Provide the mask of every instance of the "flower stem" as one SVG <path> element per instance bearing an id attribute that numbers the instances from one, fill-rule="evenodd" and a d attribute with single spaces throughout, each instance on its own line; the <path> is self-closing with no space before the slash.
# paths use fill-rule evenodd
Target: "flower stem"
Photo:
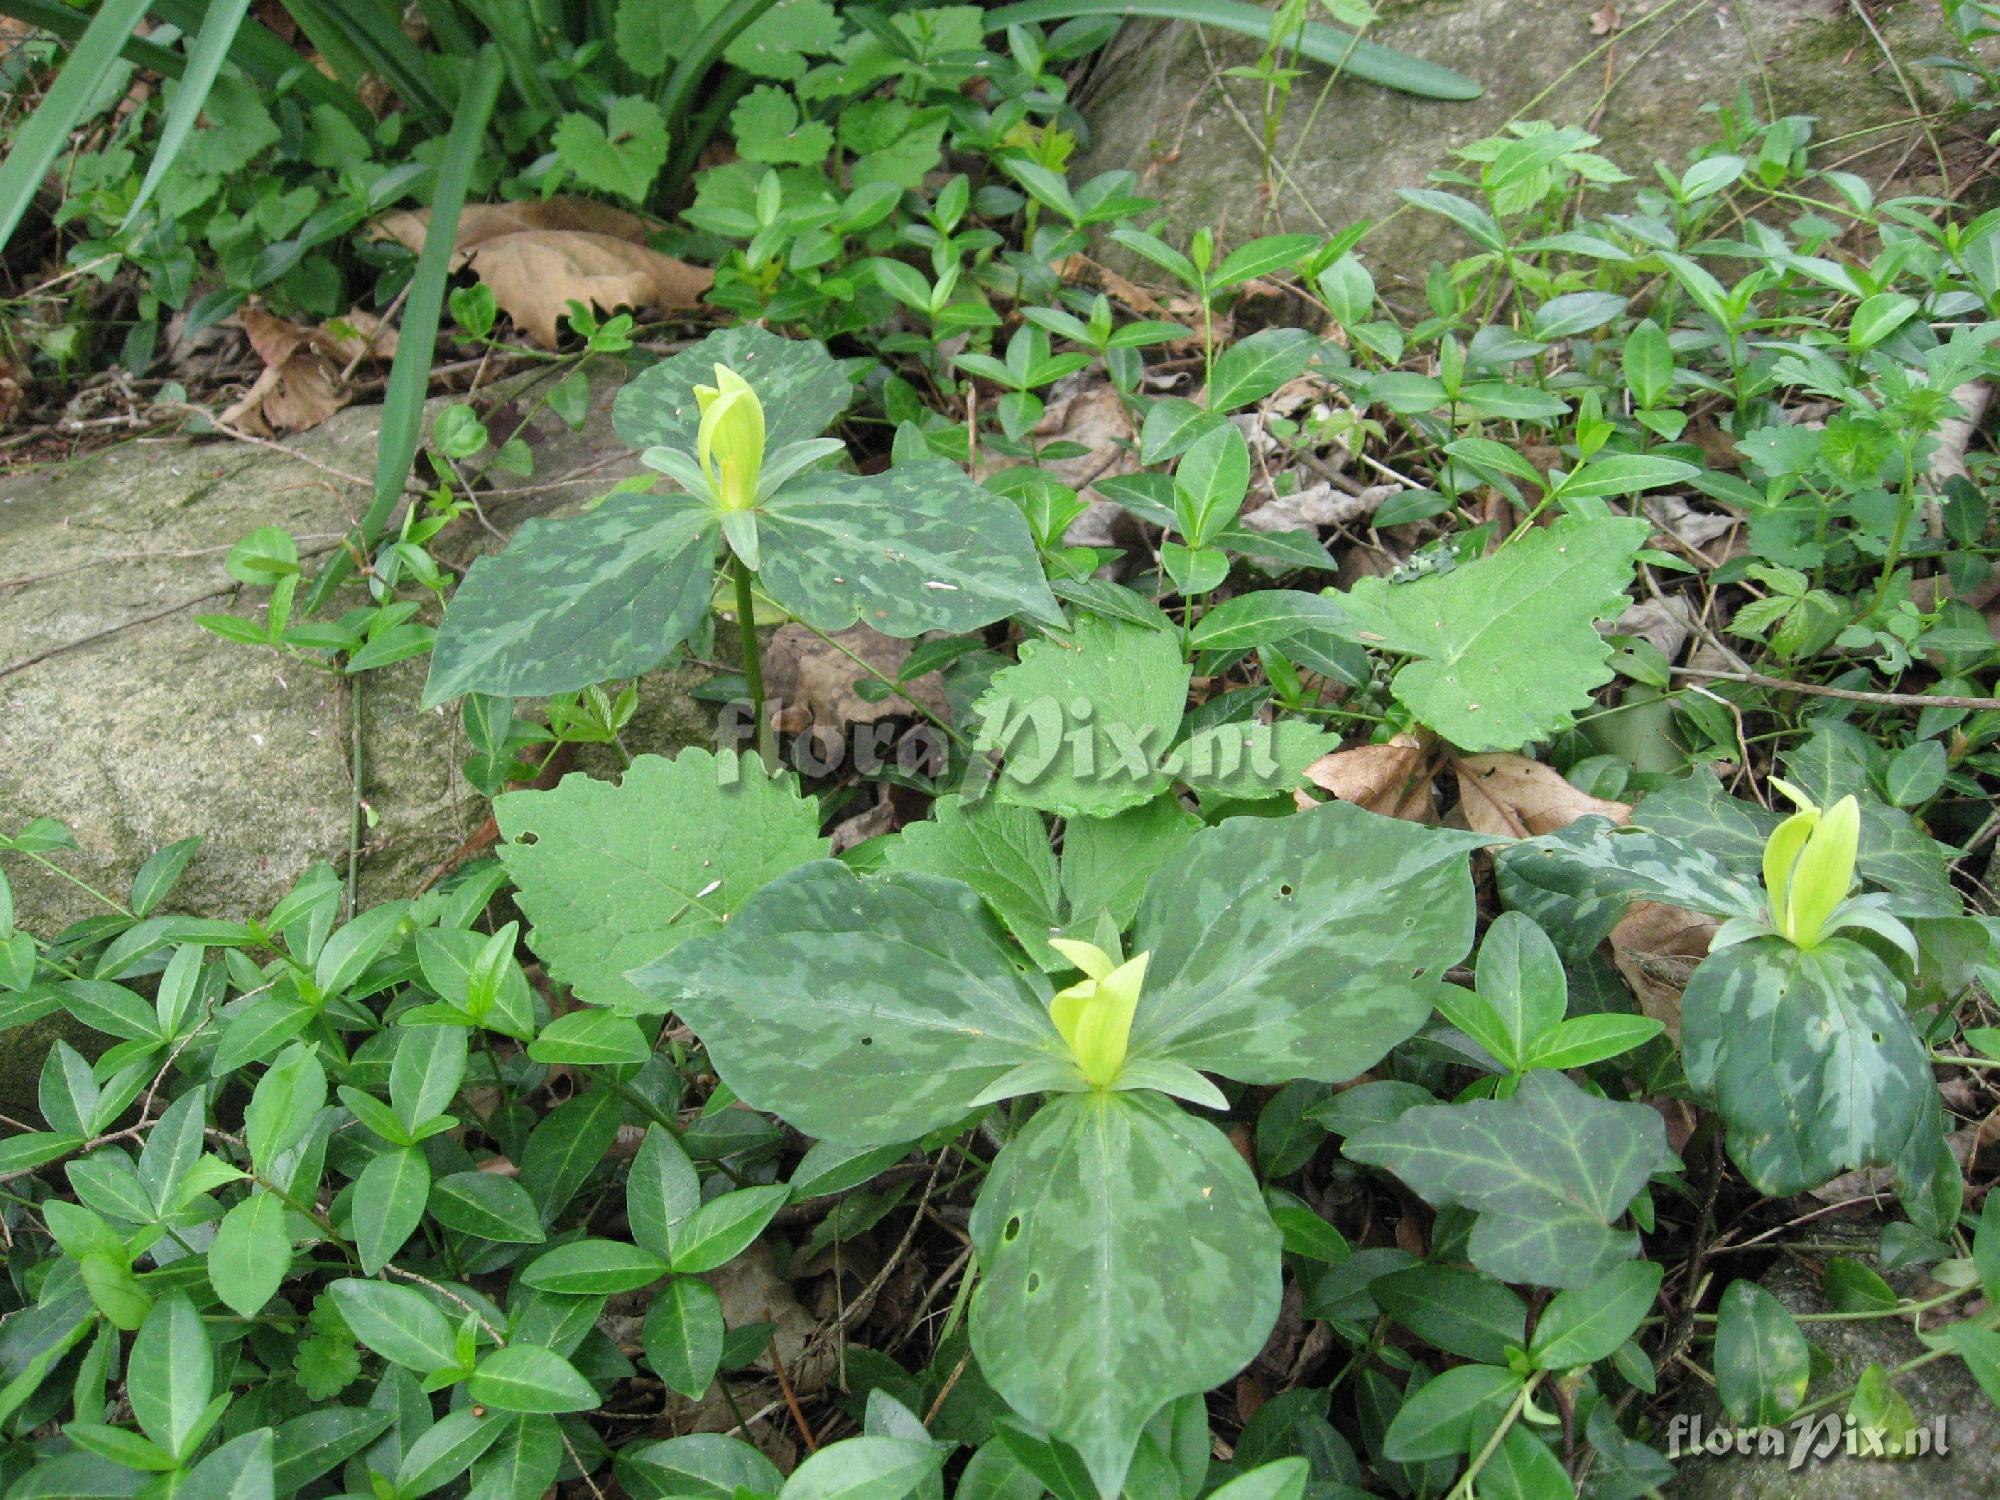
<path id="1" fill-rule="evenodd" d="M 775 740 L 765 712 L 765 697 L 750 570 L 740 557 L 731 555 L 731 565 L 745 679 L 758 749 L 767 769 L 773 773 L 778 769 Z"/>

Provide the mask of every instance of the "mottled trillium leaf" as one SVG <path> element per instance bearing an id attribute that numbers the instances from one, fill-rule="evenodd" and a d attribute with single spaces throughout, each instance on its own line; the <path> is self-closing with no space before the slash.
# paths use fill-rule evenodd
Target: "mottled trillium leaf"
<path id="1" fill-rule="evenodd" d="M 1696 968 L 1683 999 L 1681 1040 L 1687 1075 L 1695 1090 L 1714 1100 L 1727 1125 L 1729 1155 L 1757 1191 L 1773 1198 L 1815 1187 L 1845 1170 L 1894 1162 L 1919 1120 L 1924 1100 L 1935 1088 L 1923 1043 L 1903 1008 L 1904 987 L 1876 956 L 1858 943 L 1836 937 L 1804 950 L 1778 937 L 1764 937 L 1723 948 Z"/>
<path id="2" fill-rule="evenodd" d="M 627 971 L 718 925 L 754 892 L 778 874 L 826 854 L 815 802 L 800 796 L 792 776 L 771 777 L 754 754 L 720 756 L 692 747 L 672 759 L 639 755 L 618 784 L 572 773 L 551 790 L 510 792 L 495 800 L 495 816 L 504 841 L 498 851 L 532 926 L 530 943 L 556 978 L 591 1003 L 638 1014 L 661 1008 L 625 978 Z"/>
<path id="3" fill-rule="evenodd" d="M 888 636 L 908 639 L 929 630 L 969 631 L 1017 613 L 1059 626 L 1065 619 L 1046 582 L 1032 536 L 1018 507 L 973 481 L 955 464 L 938 458 L 865 476 L 826 471 L 802 474 L 765 502 L 757 511 L 763 553 L 758 583 L 776 602 L 815 629 L 835 633 L 859 621 Z"/>
<path id="4" fill-rule="evenodd" d="M 680 1015 L 703 1039 L 722 1079 L 745 1103 L 777 1114 L 811 1136 L 853 1144 L 905 1142 L 960 1119 L 985 1088 L 1021 1062 L 1064 1052 L 1047 1008 L 1051 988 L 1039 974 L 1021 972 L 1017 956 L 971 886 L 926 875 L 894 873 L 864 878 L 836 861 L 817 861 L 774 880 L 736 912 L 726 927 L 631 975 L 632 982 Z"/>
<path id="5" fill-rule="evenodd" d="M 1143 1426 L 1165 1402 L 1224 1382 L 1257 1354 L 1275 1320 L 1280 1298 L 1280 1238 L 1247 1166 L 1222 1133 L 1153 1093 L 1089 1093 L 1056 1096 L 999 1155 L 969 1223 L 983 1273 L 971 1306 L 971 1338 L 983 1375 L 1018 1413 L 1079 1450 L 1102 1495 L 1117 1495 Z"/>
<path id="6" fill-rule="evenodd" d="M 657 665 L 692 632 L 709 607 L 718 522 L 708 504 L 686 494 L 616 494 L 583 517 L 529 520 L 500 554 L 475 562 L 452 598 L 436 640 L 422 702 L 426 709 L 472 691 L 507 697 L 541 697 L 643 672 Z"/>
<path id="7" fill-rule="evenodd" d="M 1070 817 L 1105 817 L 1152 800 L 1169 786 L 1159 766 L 1182 719 L 1191 672 L 1173 638 L 1161 632 L 1085 613 L 1066 640 L 1053 637 L 1023 643 L 1017 664 L 1000 670 L 975 705 L 980 749 L 998 749 L 1004 757 L 996 789 L 1004 800 Z"/>
<path id="8" fill-rule="evenodd" d="M 1704 847 L 1637 828 L 1622 828 L 1601 817 L 1588 816 L 1552 833 L 1512 845 L 1496 856 L 1497 885 L 1504 904 L 1533 918 L 1571 959 L 1595 949 L 1634 901 L 1647 900 L 1724 917 L 1760 915 L 1767 907 L 1756 875 L 1733 867 Z"/>
<path id="9" fill-rule="evenodd" d="M 1491 840 L 1382 817 L 1338 801 L 1287 818 L 1234 818 L 1195 834 L 1151 883 L 1139 912 L 1130 951 L 1153 954 L 1129 1044 L 1133 1057 L 1164 1058 L 1247 1082 L 1270 1083 L 1299 1078 L 1339 1081 L 1355 1077 L 1416 1031 L 1430 1014 L 1446 970 L 1467 955 L 1474 935 L 1475 901 L 1467 854 Z"/>
<path id="10" fill-rule="evenodd" d="M 1649 534 L 1649 523 L 1639 518 L 1565 517 L 1533 530 L 1494 554 L 1453 570 L 1398 585 L 1372 576 L 1338 599 L 1348 618 L 1338 633 L 1370 648 L 1419 658 L 1398 670 L 1391 685 L 1396 697 L 1429 726 L 1464 751 L 1510 751 L 1569 727 L 1594 690 L 1611 680 L 1610 647 L 1593 623 L 1622 609 L 1635 555 Z"/>
<path id="11" fill-rule="evenodd" d="M 1636 1232 L 1611 1228 L 1654 1172 L 1676 1166 L 1660 1115 L 1648 1106 L 1594 1098 L 1558 1071 L 1530 1072 L 1512 1098 L 1417 1107 L 1349 1138 L 1343 1150 L 1350 1159 L 1391 1170 L 1429 1203 L 1460 1205 L 1478 1214 L 1468 1243 L 1473 1264 L 1504 1281 L 1560 1287 L 1581 1286 L 1604 1274 L 1639 1249 Z"/>
<path id="12" fill-rule="evenodd" d="M 1908 813 L 1881 800 L 1870 771 L 1887 759 L 1886 752 L 1851 725 L 1832 723 L 1819 725 L 1806 741 L 1783 757 L 1787 777 L 1820 806 L 1829 806 L 1844 795 L 1855 795 L 1860 805 L 1861 827 L 1857 868 L 1862 879 L 1902 896 L 1943 898 L 1955 914 L 1961 907 L 1946 870 L 1953 851 L 1927 836 Z"/>
<path id="13" fill-rule="evenodd" d="M 821 435 L 851 401 L 854 387 L 838 363 L 819 342 L 785 338 L 751 324 L 738 324 L 711 334 L 689 348 L 644 370 L 617 393 L 613 410 L 614 427 L 622 441 L 638 449 L 661 446 L 694 453 L 701 414 L 694 387 L 714 384 L 717 363 L 733 370 L 752 385 L 766 413 L 766 452 Z"/>

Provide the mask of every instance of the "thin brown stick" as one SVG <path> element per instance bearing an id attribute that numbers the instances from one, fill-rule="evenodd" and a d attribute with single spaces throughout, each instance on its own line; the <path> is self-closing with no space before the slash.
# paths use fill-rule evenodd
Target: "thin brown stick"
<path id="1" fill-rule="evenodd" d="M 1787 691 L 1889 707 L 1956 708 L 1978 711 L 2000 711 L 2000 698 L 1966 696 L 1876 692 L 1839 688 L 1818 684 L 1791 681 L 1751 671 L 1738 672 L 1675 666 L 1669 669 L 1676 676 L 1736 682 L 1778 691 Z"/>
<path id="2" fill-rule="evenodd" d="M 817 1451 L 818 1443 L 804 1416 L 790 1381 L 775 1338 L 770 1345 L 771 1363 L 780 1391 L 796 1427 L 809 1454 Z"/>

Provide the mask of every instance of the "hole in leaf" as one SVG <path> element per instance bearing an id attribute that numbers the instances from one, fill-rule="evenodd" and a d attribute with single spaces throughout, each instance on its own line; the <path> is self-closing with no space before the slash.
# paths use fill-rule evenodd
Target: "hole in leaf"
<path id="1" fill-rule="evenodd" d="M 863 1036 L 860 1040 L 860 1045 L 865 1047 L 872 1046 L 872 1036 Z"/>
<path id="2" fill-rule="evenodd" d="M 1010 1218 L 1003 1229 L 1003 1241 L 1011 1242 L 1018 1238 L 1022 1225 L 1021 1217 L 1017 1215 Z"/>
<path id="3" fill-rule="evenodd" d="M 1280 898 L 1290 898 L 1294 893 L 1294 887 L 1289 883 L 1280 884 L 1279 891 Z"/>
<path id="4" fill-rule="evenodd" d="M 1041 1279 L 1038 1273 L 1030 1272 L 1026 1280 L 1026 1292 L 1031 1295 L 1037 1292 L 1041 1285 Z"/>

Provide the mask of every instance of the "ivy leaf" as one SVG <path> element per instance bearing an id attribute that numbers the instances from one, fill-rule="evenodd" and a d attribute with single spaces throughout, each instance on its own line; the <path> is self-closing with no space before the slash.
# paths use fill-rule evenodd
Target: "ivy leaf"
<path id="1" fill-rule="evenodd" d="M 669 143 L 665 118 L 652 101 L 637 95 L 611 98 L 604 123 L 582 113 L 565 114 L 555 126 L 550 140 L 559 162 L 586 185 L 638 204 L 644 201 L 666 160 Z"/>
<path id="2" fill-rule="evenodd" d="M 962 633 L 1018 613 L 1059 626 L 1065 619 L 1047 585 L 1028 525 L 1017 505 L 979 485 L 952 462 L 936 459 L 894 466 L 878 475 L 858 476 L 826 471 L 803 475 L 765 502 L 758 512 L 763 554 L 758 582 L 774 600 L 815 629 L 833 633 L 860 621 L 888 636 L 908 639 L 931 629 Z"/>
<path id="3" fill-rule="evenodd" d="M 1304 1078 L 1335 1082 L 1354 1077 L 1414 1033 L 1431 1013 L 1446 971 L 1472 948 L 1476 907 L 1467 854 L 1488 840 L 1379 816 L 1335 801 L 1286 818 L 1234 818 L 1195 834 L 1152 883 L 1138 914 L 1131 950 L 1153 954 L 1129 1043 L 1133 1057 L 1165 1059 L 1257 1084 Z"/>
<path id="4" fill-rule="evenodd" d="M 1922 1102 L 1935 1088 L 1923 1043 L 1904 1010 L 1902 985 L 1873 952 L 1838 936 L 1805 950 L 1774 936 L 1751 939 L 1713 953 L 1696 968 L 1683 997 L 1681 1042 L 1687 1077 L 1697 1091 L 1714 1100 L 1727 1125 L 1729 1155 L 1757 1191 L 1774 1198 L 1816 1186 L 1846 1170 L 1893 1162 L 1918 1122 Z"/>
<path id="5" fill-rule="evenodd" d="M 1055 1097 L 998 1156 L 969 1223 L 983 1273 L 971 1306 L 971 1339 L 982 1373 L 1016 1411 L 1078 1450 L 1103 1495 L 1117 1495 L 1144 1423 L 1165 1403 L 1226 1381 L 1257 1354 L 1276 1318 L 1280 1293 L 1280 1239 L 1246 1164 L 1222 1134 L 1154 1093 L 1097 1091 Z"/>
<path id="6" fill-rule="evenodd" d="M 498 851 L 532 927 L 530 942 L 555 977 L 590 1003 L 629 1012 L 653 1012 L 659 1008 L 624 976 L 628 971 L 719 925 L 752 894 L 778 874 L 826 854 L 816 803 L 800 796 L 792 776 L 771 777 L 754 754 L 723 756 L 690 747 L 671 760 L 649 754 L 637 757 L 618 784 L 572 773 L 551 790 L 508 792 L 495 800 L 495 817 L 504 841 Z"/>
<path id="7" fill-rule="evenodd" d="M 1046 1009 L 1051 987 L 1037 974 L 1022 974 L 1004 936 L 971 886 L 925 875 L 894 873 L 864 878 L 837 861 L 818 861 L 781 876 L 747 902 L 724 928 L 631 975 L 633 982 L 679 1014 L 703 1039 L 723 1081 L 748 1105 L 775 1113 L 808 1134 L 849 1144 L 904 1142 L 961 1119 L 985 1088 L 1022 1062 L 1067 1055 Z"/>
<path id="8" fill-rule="evenodd" d="M 648 671 L 688 637 L 707 612 L 718 527 L 711 507 L 689 495 L 625 493 L 580 517 L 529 520 L 499 554 L 476 561 L 452 597 L 436 639 L 422 701 L 426 709 L 475 690 L 505 697 L 546 696 Z"/>
<path id="9" fill-rule="evenodd" d="M 1637 1233 L 1610 1227 L 1655 1172 L 1676 1166 L 1660 1115 L 1645 1105 L 1594 1098 L 1558 1071 L 1531 1072 L 1510 1099 L 1417 1107 L 1348 1138 L 1344 1150 L 1349 1159 L 1392 1170 L 1431 1204 L 1461 1206 L 1477 1213 L 1469 1244 L 1472 1262 L 1503 1281 L 1560 1287 L 1581 1286 L 1607 1273 L 1638 1250 Z"/>
<path id="10" fill-rule="evenodd" d="M 1395 696 L 1427 725 L 1464 751 L 1507 751 L 1568 728 L 1596 688 L 1611 680 L 1610 646 L 1592 624 L 1622 608 L 1634 556 L 1649 535 L 1649 523 L 1639 518 L 1587 518 L 1566 516 L 1469 565 L 1399 585 L 1380 578 L 1364 578 L 1339 600 L 1348 618 L 1338 633 L 1371 648 L 1420 658 L 1401 668 L 1391 682 Z"/>
<path id="11" fill-rule="evenodd" d="M 979 750 L 998 750 L 1006 757 L 997 781 L 997 793 L 1008 801 L 1069 817 L 1105 817 L 1154 799 L 1169 786 L 1159 765 L 1181 721 L 1191 672 L 1171 636 L 1126 622 L 1084 614 L 1066 640 L 1050 637 L 1023 643 L 1017 664 L 999 670 L 975 705 Z"/>
<path id="12" fill-rule="evenodd" d="M 753 386 L 766 413 L 766 453 L 820 435 L 844 411 L 854 395 L 852 383 L 820 342 L 781 337 L 747 322 L 714 332 L 691 347 L 646 369 L 617 392 L 612 411 L 617 434 L 634 448 L 665 446 L 693 454 L 701 416 L 694 386 L 714 384 L 714 365 L 723 364 L 742 376 Z"/>

